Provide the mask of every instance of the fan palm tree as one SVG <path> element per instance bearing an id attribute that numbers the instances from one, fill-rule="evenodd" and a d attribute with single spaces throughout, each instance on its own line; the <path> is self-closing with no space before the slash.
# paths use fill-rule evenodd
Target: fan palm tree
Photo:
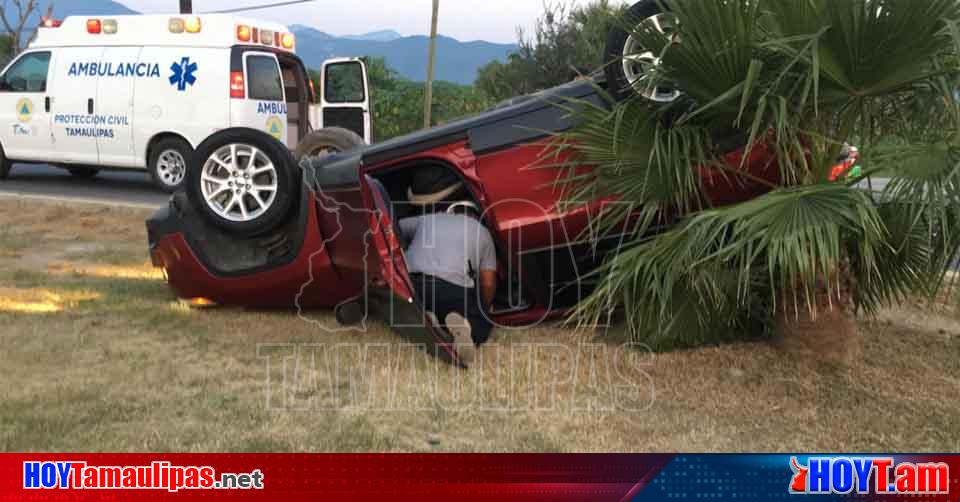
<path id="1" fill-rule="evenodd" d="M 575 163 L 595 166 L 590 175 L 571 170 L 566 179 L 572 201 L 615 195 L 641 209 L 633 212 L 641 226 L 635 237 L 597 272 L 598 289 L 575 310 L 575 321 L 593 324 L 623 305 L 630 332 L 652 344 L 702 344 L 750 329 L 789 335 L 812 325 L 842 334 L 851 330 L 856 312 L 870 313 L 920 294 L 934 295 L 943 289 L 960 240 L 960 108 L 955 94 L 960 74 L 960 8 L 954 0 L 656 0 L 674 29 L 664 30 L 664 21 L 629 20 L 631 38 L 660 59 L 638 83 L 635 97 L 603 106 L 576 103 L 579 125 L 559 136 L 556 149 L 573 152 Z M 755 179 L 743 165 L 725 163 L 715 140 L 720 135 L 742 137 L 747 149 L 768 148 L 776 154 L 777 183 Z M 704 195 L 703 167 L 712 168 L 732 184 L 766 183 L 766 194 L 734 205 L 712 206 Z M 853 179 L 831 182 L 831 171 L 846 141 L 859 145 L 863 174 Z M 628 213 L 612 209 L 599 216 L 598 233 L 616 227 Z M 890 178 L 882 193 L 863 187 L 868 175 Z M 679 90 L 677 98 L 650 100 L 650 88 Z"/>

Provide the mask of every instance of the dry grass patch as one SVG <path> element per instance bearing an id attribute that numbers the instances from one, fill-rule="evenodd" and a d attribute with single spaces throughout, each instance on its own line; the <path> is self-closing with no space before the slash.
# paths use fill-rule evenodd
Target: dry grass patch
<path id="1" fill-rule="evenodd" d="M 917 304 L 885 312 L 876 320 L 862 322 L 863 352 L 849 367 L 793 358 L 762 342 L 660 354 L 625 348 L 610 339 L 549 326 L 523 331 L 498 330 L 473 371 L 457 371 L 405 345 L 379 322 L 364 332 L 328 332 L 335 322 L 327 312 L 310 312 L 311 323 L 290 312 L 251 312 L 234 309 L 192 310 L 175 300 L 147 259 L 143 220 L 149 212 L 91 206 L 74 207 L 0 199 L 0 360 L 4 381 L 0 388 L 0 450 L 197 451 L 772 451 L 795 450 L 848 451 L 942 451 L 960 449 L 960 402 L 953 398 L 960 390 L 960 317 L 951 306 Z"/>

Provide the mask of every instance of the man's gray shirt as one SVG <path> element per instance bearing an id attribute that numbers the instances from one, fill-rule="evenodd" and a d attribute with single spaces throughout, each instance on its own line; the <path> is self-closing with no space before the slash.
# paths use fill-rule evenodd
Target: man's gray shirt
<path id="1" fill-rule="evenodd" d="M 439 213 L 402 219 L 400 223 L 400 231 L 405 241 L 411 242 L 406 251 L 406 259 L 410 273 L 418 273 L 433 276 L 463 287 L 471 289 L 477 287 L 474 279 L 480 271 L 497 271 L 496 249 L 490 233 L 478 220 L 464 215 Z"/>

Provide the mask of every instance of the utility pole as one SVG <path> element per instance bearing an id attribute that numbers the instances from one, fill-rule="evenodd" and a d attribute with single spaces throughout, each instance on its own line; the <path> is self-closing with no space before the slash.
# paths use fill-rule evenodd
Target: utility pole
<path id="1" fill-rule="evenodd" d="M 192 0 L 179 0 L 180 8 L 180 14 L 193 14 L 192 4 Z"/>
<path id="2" fill-rule="evenodd" d="M 424 129 L 431 127 L 432 121 L 432 110 L 433 88 L 434 73 L 436 54 L 436 46 L 438 26 L 439 0 L 433 0 L 433 7 L 431 33 L 429 52 L 427 81 L 425 85 L 424 122 Z"/>

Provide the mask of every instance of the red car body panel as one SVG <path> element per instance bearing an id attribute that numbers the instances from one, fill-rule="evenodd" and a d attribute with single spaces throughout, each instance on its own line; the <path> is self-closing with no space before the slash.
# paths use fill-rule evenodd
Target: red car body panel
<path id="1" fill-rule="evenodd" d="M 168 284 L 181 299 L 205 299 L 223 305 L 233 305 L 268 308 L 290 308 L 298 305 L 304 308 L 329 307 L 360 294 L 363 282 L 343 281 L 332 266 L 320 232 L 307 232 L 302 248 L 294 261 L 279 267 L 252 274 L 233 277 L 215 274 L 203 264 L 182 233 L 166 235 L 154 246 L 151 252 L 154 263 L 164 268 Z M 316 206 L 311 204 L 307 221 L 310 228 L 318 228 Z"/>

